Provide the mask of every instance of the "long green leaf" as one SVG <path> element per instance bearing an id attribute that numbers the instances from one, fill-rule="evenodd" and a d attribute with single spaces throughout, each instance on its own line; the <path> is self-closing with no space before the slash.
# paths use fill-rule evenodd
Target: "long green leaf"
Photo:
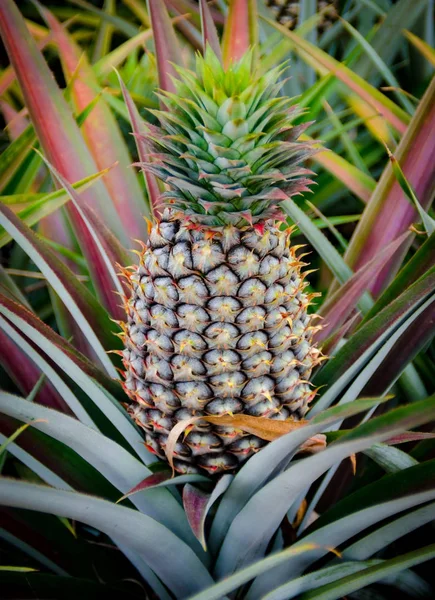
<path id="1" fill-rule="evenodd" d="M 329 468 L 344 458 L 369 447 L 375 443 L 382 442 L 398 432 L 415 427 L 431 420 L 435 406 L 435 396 L 428 399 L 403 408 L 397 409 L 361 425 L 319 454 L 300 461 L 279 475 L 253 496 L 232 522 L 221 548 L 216 565 L 216 573 L 218 577 L 227 576 L 248 563 L 262 556 L 272 536 L 299 492 L 316 479 Z M 262 515 L 261 521 L 253 515 Z"/>
<path id="2" fill-rule="evenodd" d="M 250 590 L 248 598 L 262 597 L 265 592 L 275 588 L 277 584 L 293 579 L 301 574 L 314 562 L 328 554 L 331 548 L 337 548 L 361 532 L 392 516 L 435 499 L 434 472 L 435 462 L 419 465 L 382 479 L 349 496 L 323 515 L 303 537 L 294 544 L 293 548 L 303 547 L 307 544 L 315 545 L 316 549 L 309 555 L 296 555 L 273 570 L 257 579 Z M 370 551 L 364 558 L 371 556 Z"/>
<path id="3" fill-rule="evenodd" d="M 240 470 L 236 475 L 227 492 L 222 499 L 218 508 L 216 516 L 213 522 L 210 538 L 210 544 L 214 552 L 218 550 L 229 528 L 239 512 L 268 479 L 278 466 L 289 459 L 303 442 L 334 424 L 348 417 L 370 409 L 382 399 L 371 399 L 365 400 L 361 399 L 346 406 L 337 406 L 325 411 L 313 419 L 312 423 L 308 424 L 304 427 L 297 429 L 269 444 L 259 453 L 253 456 Z"/>
<path id="4" fill-rule="evenodd" d="M 151 471 L 124 449 L 113 441 L 76 420 L 63 414 L 30 402 L 16 396 L 0 392 L 0 412 L 25 422 L 46 434 L 65 444 L 80 455 L 112 483 L 120 492 L 125 493 L 140 481 L 151 474 Z M 193 538 L 188 528 L 185 516 L 181 507 L 171 494 L 163 488 L 157 489 L 153 488 L 145 494 L 135 495 L 132 500 L 139 510 L 164 524 L 176 534 L 187 541 L 192 542 Z"/>
<path id="5" fill-rule="evenodd" d="M 38 369 L 38 376 L 43 373 L 59 395 L 62 401 L 77 418 L 90 427 L 97 428 L 92 419 L 75 395 L 51 366 L 11 325 L 6 319 L 0 316 L 0 328 L 16 346 L 32 365 Z M 31 371 L 25 373 L 24 378 L 22 374 L 20 378 L 26 381 L 20 385 L 26 389 L 34 380 L 34 373 Z M 11 350 L 6 343 L 2 348 L 2 353 Z M 49 404 L 58 407 L 58 402 Z M 27 363 L 22 362 L 21 368 Z M 0 303 L 2 301 L 0 296 Z"/>
<path id="6" fill-rule="evenodd" d="M 427 4 L 427 0 L 415 0 L 410 4 L 408 0 L 399 0 L 390 7 L 376 32 L 374 36 L 370 41 L 373 48 L 386 64 L 392 64 L 393 59 L 397 52 L 403 48 L 403 39 L 401 35 L 404 24 L 411 29 L 421 16 L 422 17 Z M 362 78 L 367 79 L 373 76 L 372 64 L 370 60 L 367 56 L 363 55 L 358 58 L 353 67 Z"/>
<path id="7" fill-rule="evenodd" d="M 68 490 L 72 491 L 72 488 L 56 474 L 27 452 L 15 444 L 10 447 L 10 452 L 46 483 L 51 486 L 60 489 Z M 125 554 L 145 580 L 162 600 L 171 600 L 166 591 L 158 579 L 145 562 L 134 553 L 115 538 L 114 540 L 120 550 Z M 59 568 L 55 563 L 33 548 L 16 538 L 6 531 L 0 529 L 0 537 L 2 537 L 48 569 L 60 575 L 69 575 L 64 570 Z M 90 466 L 84 461 L 81 465 L 77 465 L 74 461 L 75 453 L 65 454 L 65 446 L 53 450 L 61 451 L 71 469 L 80 469 L 80 475 Z M 92 478 L 92 484 L 98 487 L 107 494 L 107 492 L 102 488 L 98 479 L 99 474 L 95 472 L 90 474 Z M 35 439 L 32 439 L 32 452 L 35 452 Z M 55 467 L 58 471 L 60 460 L 55 460 Z M 49 451 L 49 446 L 44 446 L 44 451 Z M 79 482 L 80 490 L 83 483 Z M 39 443 L 36 439 L 36 447 Z M 47 453 L 43 456 L 47 459 Z M 0 433 L 0 439 L 3 437 Z"/>
<path id="8" fill-rule="evenodd" d="M 343 375 L 348 374 L 355 364 L 364 354 L 372 348 L 372 352 L 379 347 L 387 337 L 413 313 L 429 295 L 435 286 L 435 267 L 429 272 L 376 315 L 358 330 L 335 355 L 334 360 L 325 365 L 314 378 L 315 385 L 331 385 Z"/>
<path id="9" fill-rule="evenodd" d="M 165 3 L 160 0 L 147 0 L 148 12 L 150 16 L 154 37 L 154 41 L 159 77 L 159 85 L 161 89 L 170 92 L 174 92 L 175 90 L 171 77 L 177 78 L 177 73 L 174 65 L 182 65 L 183 59 L 173 27 L 166 8 Z"/>
<path id="10" fill-rule="evenodd" d="M 56 514 L 79 521 L 96 528 L 117 539 L 145 560 L 166 586 L 178 597 L 186 597 L 213 583 L 212 578 L 191 549 L 168 529 L 151 518 L 136 511 L 90 496 L 2 478 L 0 482 L 0 501 L 3 505 Z"/>
<path id="11" fill-rule="evenodd" d="M 0 155 L 0 189 L 3 189 L 10 179 L 12 175 L 23 160 L 24 157 L 31 147 L 35 140 L 35 134 L 33 126 L 29 125 Z"/>
<path id="12" fill-rule="evenodd" d="M 0 223 L 9 234 L 22 248 L 40 270 L 66 306 L 84 335 L 90 342 L 97 356 L 109 375 L 113 377 L 118 376 L 105 350 L 114 346 L 114 340 L 110 333 L 112 328 L 110 320 L 107 314 L 88 290 L 74 275 L 36 235 L 32 230 L 25 225 L 5 206 L 0 204 Z"/>
<path id="13" fill-rule="evenodd" d="M 23 194 L 0 198 L 0 202 L 10 205 L 15 203 L 19 204 L 30 201 L 30 204 L 18 212 L 18 215 L 25 224 L 31 227 L 63 206 L 69 199 L 68 194 L 62 189 L 48 194 Z M 95 181 L 106 174 L 109 168 L 96 174 L 90 176 L 78 182 L 72 184 L 73 189 L 79 191 L 83 191 Z M 11 236 L 3 230 L 0 230 L 0 248 L 11 241 Z M 36 200 L 32 200 L 36 195 Z"/>
<path id="14" fill-rule="evenodd" d="M 398 89 L 400 88 L 399 83 L 391 71 L 373 46 L 373 40 L 369 41 L 354 27 L 350 23 L 343 19 L 342 21 L 344 27 L 357 41 L 361 46 L 369 59 L 379 72 L 387 84 L 393 88 Z M 413 114 L 414 110 L 414 107 L 407 97 L 399 92 L 396 92 L 396 96 L 398 101 L 408 113 Z"/>
<path id="15" fill-rule="evenodd" d="M 121 436 L 126 440 L 136 454 L 140 456 L 145 464 L 155 461 L 154 457 L 144 447 L 142 438 L 131 420 L 123 410 L 119 403 L 90 376 L 81 368 L 80 363 L 71 353 L 64 349 L 63 344 L 56 345 L 56 338 L 51 335 L 44 335 L 44 328 L 35 323 L 26 312 L 6 299 L 2 299 L 0 306 L 0 312 L 26 336 L 53 359 L 56 364 L 82 389 L 116 428 Z"/>
<path id="16" fill-rule="evenodd" d="M 288 39 L 289 46 L 295 49 L 302 57 L 305 62 L 317 70 L 318 73 L 323 76 L 328 73 L 332 73 L 351 90 L 357 94 L 371 106 L 401 133 L 405 132 L 410 119 L 409 115 L 388 98 L 342 63 L 341 63 L 297 34 L 274 22 L 266 19 L 268 23 L 282 33 L 284 37 Z"/>
<path id="17" fill-rule="evenodd" d="M 282 552 L 276 553 L 246 568 L 239 570 L 234 574 L 228 577 L 214 585 L 191 597 L 189 600 L 220 600 L 223 595 L 236 589 L 257 576 L 280 564 L 295 555 L 303 554 L 312 552 L 316 547 L 310 544 L 306 544 L 294 549 L 291 547 Z"/>
<path id="18" fill-rule="evenodd" d="M 398 539 L 426 524 L 433 520 L 435 505 L 435 501 L 403 515 L 382 527 L 376 528 L 376 530 L 354 543 L 343 551 L 343 558 L 350 560 L 363 560 L 375 554 Z"/>
<path id="19" fill-rule="evenodd" d="M 435 543 L 392 559 L 389 559 L 378 565 L 371 566 L 364 570 L 348 576 L 338 581 L 321 587 L 312 592 L 303 595 L 304 600 L 335 600 L 385 578 L 394 575 L 398 575 L 404 570 L 435 558 Z"/>

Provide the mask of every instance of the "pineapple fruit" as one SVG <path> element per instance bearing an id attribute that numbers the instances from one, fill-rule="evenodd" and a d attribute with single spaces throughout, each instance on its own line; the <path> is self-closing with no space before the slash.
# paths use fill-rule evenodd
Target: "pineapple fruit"
<path id="1" fill-rule="evenodd" d="M 309 143 L 297 140 L 307 125 L 291 126 L 300 111 L 289 98 L 279 96 L 281 68 L 257 76 L 253 71 L 251 53 L 225 70 L 209 47 L 204 57 L 196 58 L 196 73 L 179 68 L 180 79 L 174 82 L 176 93 L 161 93 L 167 111 L 154 111 L 161 127 L 151 127 L 147 140 L 151 147 L 150 161 L 142 166 L 165 182 L 169 190 L 162 194 L 163 212 L 150 227 L 150 236 L 137 265 L 128 272 L 132 292 L 126 304 L 128 320 L 124 327 L 125 388 L 132 401 L 128 411 L 144 431 L 147 447 L 159 457 L 165 460 L 165 444 L 174 425 L 193 416 L 244 414 L 282 420 L 303 418 L 314 393 L 308 381 L 313 367 L 320 361 L 320 353 L 313 343 L 313 316 L 306 312 L 313 296 L 305 292 L 306 285 L 296 247 L 290 245 L 289 229 L 284 228 L 280 202 L 308 189 L 310 172 L 300 164 L 314 153 Z M 231 471 L 266 443 L 231 426 L 221 426 L 199 419 L 174 449 L 174 467 L 182 473 Z"/>
<path id="2" fill-rule="evenodd" d="M 276 21 L 292 30 L 296 29 L 299 21 L 300 7 L 300 2 L 292 0 L 268 0 L 267 5 L 273 11 Z M 317 11 L 322 12 L 322 16 L 317 26 L 318 33 L 321 34 L 329 29 L 338 18 L 339 12 L 339 4 L 338 0 L 318 0 L 317 5 Z"/>

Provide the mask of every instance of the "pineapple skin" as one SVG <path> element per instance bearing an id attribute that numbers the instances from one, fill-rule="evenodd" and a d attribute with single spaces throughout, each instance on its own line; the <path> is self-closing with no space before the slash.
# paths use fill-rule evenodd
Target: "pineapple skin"
<path id="1" fill-rule="evenodd" d="M 313 316 L 306 311 L 313 297 L 303 291 L 307 285 L 300 268 L 305 265 L 296 256 L 297 248 L 291 246 L 288 231 L 281 231 L 270 219 L 263 226 L 238 228 L 231 225 L 215 229 L 195 226 L 179 218 L 167 208 L 162 219 L 154 225 L 137 267 L 130 272 L 131 295 L 126 305 L 128 319 L 125 328 L 125 389 L 132 401 L 128 408 L 130 414 L 145 433 L 146 446 L 161 459 L 165 459 L 165 444 L 171 430 L 178 422 L 194 416 L 243 414 L 282 420 L 292 418 L 298 420 L 304 416 L 315 393 L 308 382 L 312 369 L 320 360 L 320 352 L 311 342 L 316 328 L 312 323 Z M 179 473 L 232 471 L 267 442 L 232 427 L 224 427 L 199 420 L 176 447 L 174 465 Z"/>
<path id="2" fill-rule="evenodd" d="M 315 329 L 307 312 L 312 297 L 306 294 L 301 262 L 290 244 L 289 231 L 281 231 L 278 224 L 286 219 L 280 203 L 309 189 L 311 172 L 301 165 L 316 152 L 310 141 L 299 139 L 309 123 L 294 124 L 302 112 L 292 99 L 280 95 L 285 64 L 263 73 L 255 67 L 252 51 L 225 69 L 208 46 L 204 56 L 196 55 L 196 72 L 178 68 L 179 79 L 173 79 L 175 91 L 158 94 L 166 110 L 152 111 L 160 126 L 147 125 L 146 142 L 150 157 L 139 165 L 167 185 L 160 198 L 164 210 L 151 229 L 138 266 L 127 271 L 132 293 L 126 303 L 128 319 L 124 326 L 125 350 L 123 358 L 126 372 L 125 388 L 132 401 L 128 411 L 143 430 L 148 448 L 165 460 L 165 444 L 174 425 L 193 416 L 199 418 L 175 447 L 175 468 L 182 473 L 231 471 L 265 444 L 261 439 L 231 427 L 212 424 L 201 417 L 242 414 L 275 419 L 302 419 L 314 394 L 307 381 L 314 365 L 321 359 L 312 339 Z"/>

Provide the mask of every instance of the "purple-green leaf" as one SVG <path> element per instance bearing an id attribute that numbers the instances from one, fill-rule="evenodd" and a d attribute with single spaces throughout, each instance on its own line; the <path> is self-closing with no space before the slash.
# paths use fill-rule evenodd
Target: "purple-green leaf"
<path id="1" fill-rule="evenodd" d="M 29 228 L 9 209 L 0 203 L 0 223 L 23 249 L 38 267 L 69 310 L 83 334 L 91 343 L 94 349 L 105 368 L 113 375 L 113 369 L 104 349 L 109 349 L 114 347 L 116 340 L 112 334 L 113 326 L 108 315 L 88 289 L 76 277 L 38 236 Z"/>
<path id="2" fill-rule="evenodd" d="M 23 18 L 12 0 L 4 0 L 0 5 L 0 32 L 12 65 L 16 72 L 28 111 L 43 150 L 50 161 L 69 182 L 78 181 L 98 171 L 71 112 L 48 67 L 27 29 Z M 106 307 L 114 309 L 114 295 L 107 278 L 105 266 L 99 258 L 98 251 L 85 225 L 72 204 L 67 209 L 74 229 L 93 276 L 93 282 Z M 120 222 L 106 188 L 102 182 L 98 182 L 80 195 L 80 202 L 101 210 L 111 227 L 123 237 Z M 64 245 L 69 245 L 68 233 L 58 215 L 51 215 L 44 223 L 45 231 L 56 241 Z"/>
<path id="3" fill-rule="evenodd" d="M 115 268 L 115 266 L 108 254 L 99 236 L 95 231 L 85 212 L 80 205 L 79 196 L 74 189 L 48 160 L 41 155 L 41 157 L 47 165 L 49 169 L 65 190 L 75 206 L 77 211 L 82 219 L 87 228 L 89 235 L 94 243 L 97 250 L 98 250 L 100 259 L 105 266 L 108 274 L 111 279 L 111 285 L 116 292 L 121 295 L 123 294 L 123 289 Z M 119 316 L 123 317 L 123 311 L 119 311 Z"/>
<path id="4" fill-rule="evenodd" d="M 347 261 L 354 269 L 358 269 L 378 254 L 380 250 L 406 230 L 417 217 L 417 213 L 406 197 L 394 175 L 392 165 L 388 163 L 353 235 L 346 254 Z M 404 136 L 396 149 L 395 154 L 409 183 L 413 186 L 423 208 L 427 210 L 432 202 L 435 185 L 435 156 L 433 140 L 435 136 L 435 78 L 433 78 L 420 103 Z M 403 255 L 393 258 L 371 285 L 372 291 L 376 297 L 385 287 L 391 277 L 399 268 Z"/>
<path id="5" fill-rule="evenodd" d="M 222 53 L 218 36 L 211 12 L 206 0 L 200 0 L 200 8 L 202 31 L 204 53 L 207 43 L 222 63 Z"/>
<path id="6" fill-rule="evenodd" d="M 387 262 L 406 241 L 411 234 L 407 232 L 391 243 L 369 262 L 358 271 L 327 300 L 322 306 L 318 313 L 324 318 L 324 326 L 316 336 L 316 340 L 320 342 L 331 336 L 345 321 L 355 308 L 361 296 L 369 287 L 371 282 Z"/>
<path id="7" fill-rule="evenodd" d="M 384 442 L 384 444 L 393 445 L 397 445 L 399 444 L 412 442 L 435 438 L 435 433 L 425 432 L 417 432 L 409 431 L 397 435 L 391 438 Z"/>
<path id="8" fill-rule="evenodd" d="M 335 355 L 334 360 L 328 361 L 313 379 L 316 386 L 326 385 L 331 386 L 333 382 L 337 380 L 382 334 L 397 323 L 413 307 L 418 307 L 430 294 L 435 288 L 435 266 L 419 280 L 384 308 L 372 318 L 361 326 Z"/>
<path id="9" fill-rule="evenodd" d="M 165 4 L 162 0 L 147 0 L 148 9 L 154 34 L 154 40 L 158 71 L 160 88 L 166 91 L 176 92 L 171 77 L 178 77 L 173 64 L 182 65 L 182 54 L 170 19 Z"/>
<path id="10" fill-rule="evenodd" d="M 426 344 L 431 342 L 435 334 L 435 294 L 433 294 L 432 302 L 426 308 L 417 318 L 414 322 L 411 328 L 404 332 L 383 361 L 378 369 L 376 377 L 373 377 L 364 389 L 364 393 L 371 395 L 386 392 L 396 380 L 398 376 L 415 356 L 424 348 Z"/>
<path id="11" fill-rule="evenodd" d="M 41 376 L 41 371 L 13 341 L 9 338 L 5 332 L 0 331 L 0 363 L 14 382 L 20 391 L 26 396 L 31 393 Z M 62 398 L 49 382 L 45 382 L 36 397 L 35 401 L 46 406 L 63 412 L 68 415 L 72 413 Z"/>
<path id="12" fill-rule="evenodd" d="M 204 531 L 205 511 L 211 495 L 191 485 L 188 484 L 183 487 L 183 503 L 188 521 L 195 536 L 200 542 L 205 551 L 206 549 L 206 544 Z"/>
<path id="13" fill-rule="evenodd" d="M 88 376 L 96 381 L 114 396 L 120 399 L 126 399 L 119 382 L 106 375 L 104 371 L 96 366 L 97 365 L 89 360 L 74 348 L 71 343 L 67 341 L 42 321 L 33 313 L 26 308 L 0 293 L 0 306 L 4 307 L 18 318 L 23 320 L 50 342 L 82 371 Z M 116 344 L 116 337 L 114 339 Z"/>
<path id="14" fill-rule="evenodd" d="M 205 534 L 205 522 L 209 511 L 213 504 L 221 495 L 225 493 L 233 478 L 232 476 L 227 474 L 222 476 L 216 484 L 212 492 L 207 493 L 187 483 L 183 489 L 183 503 L 187 518 L 191 528 L 195 536 L 199 541 L 204 549 L 207 550 Z"/>
<path id="15" fill-rule="evenodd" d="M 118 75 L 119 81 L 125 102 L 129 115 L 139 157 L 141 162 L 147 162 L 149 150 L 146 140 L 147 130 L 146 125 L 140 115 L 137 108 L 132 99 L 126 87 L 119 74 Z M 160 193 L 159 185 L 157 179 L 154 174 L 150 173 L 149 170 L 144 170 L 144 176 L 148 194 L 153 215 L 155 215 L 159 201 Z"/>

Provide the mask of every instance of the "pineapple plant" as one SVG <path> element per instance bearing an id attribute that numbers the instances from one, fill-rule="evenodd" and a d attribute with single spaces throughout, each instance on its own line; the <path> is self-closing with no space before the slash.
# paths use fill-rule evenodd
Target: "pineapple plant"
<path id="1" fill-rule="evenodd" d="M 126 390 L 133 402 L 128 411 L 145 431 L 146 446 L 160 458 L 165 458 L 165 444 L 174 424 L 192 417 L 243 414 L 281 420 L 303 418 L 314 395 L 308 379 L 321 358 L 312 338 L 316 328 L 308 308 L 313 296 L 305 291 L 307 283 L 301 269 L 304 264 L 291 244 L 280 202 L 308 189 L 310 172 L 301 164 L 315 152 L 310 143 L 299 139 L 307 124 L 295 128 L 291 123 L 301 113 L 289 98 L 278 97 L 280 66 L 261 77 L 252 72 L 252 52 L 225 70 L 209 46 L 204 56 L 196 57 L 196 74 L 180 69 L 175 92 L 162 95 L 167 111 L 153 111 L 161 126 L 151 129 L 152 160 L 142 166 L 167 184 L 169 189 L 162 196 L 163 212 L 152 227 L 138 266 L 127 272 L 132 291 L 126 303 L 128 322 L 125 331 Z M 199 419 L 176 449 L 175 469 L 183 473 L 198 472 L 198 468 L 212 474 L 232 470 L 264 445 L 264 441 L 235 427 L 215 425 Z"/>
<path id="2" fill-rule="evenodd" d="M 323 38 L 323 50 L 269 19 L 266 39 L 252 0 L 209 3 L 171 0 L 74 7 L 38 7 L 6 0 L 0 3 L 0 32 L 12 66 L 0 75 L 0 105 L 10 141 L 0 159 L 0 315 L 0 582 L 2 599 L 37 597 L 220 600 L 228 597 L 265 600 L 434 597 L 431 582 L 435 548 L 429 536 L 435 509 L 433 337 L 435 297 L 432 152 L 435 82 L 419 71 L 419 86 L 406 90 L 422 99 L 411 111 L 374 87 L 377 72 L 362 79 L 365 55 L 342 64 Z M 364 11 L 362 30 L 373 24 L 373 45 L 388 70 L 403 45 L 402 32 L 389 26 L 404 13 L 408 30 L 419 20 L 421 4 L 398 0 L 381 24 L 371 2 Z M 318 78 L 312 88 L 304 75 L 294 91 L 282 70 L 291 48 Z M 122 132 L 132 130 L 146 184 L 128 165 L 136 160 Z M 310 186 L 304 160 L 317 175 L 310 200 L 299 195 Z M 59 88 L 49 67 L 55 53 L 54 71 L 61 63 L 66 89 Z M 343 9 L 343 17 L 359 27 L 352 0 Z M 416 35 L 406 32 L 424 56 L 432 56 Z M 306 287 L 305 251 L 315 272 Z M 340 45 L 355 57 L 357 47 L 345 36 Z M 322 328 L 308 306 L 315 300 Z M 377 126 L 366 115 L 374 106 Z M 129 253 L 135 239 L 142 251 Z"/>

